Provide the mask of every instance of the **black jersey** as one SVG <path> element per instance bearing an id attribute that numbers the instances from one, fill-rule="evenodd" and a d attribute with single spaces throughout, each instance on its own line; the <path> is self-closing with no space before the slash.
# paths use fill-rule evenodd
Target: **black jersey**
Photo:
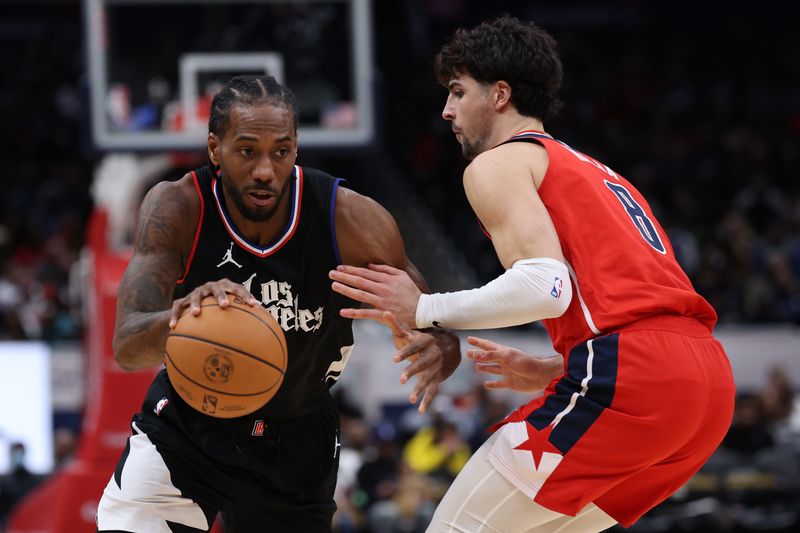
<path id="1" fill-rule="evenodd" d="M 220 178 L 211 167 L 203 167 L 191 173 L 201 201 L 201 214 L 186 271 L 176 287 L 175 298 L 183 297 L 200 284 L 225 278 L 244 285 L 274 317 L 284 331 L 288 349 L 288 361 L 284 380 L 276 395 L 262 409 L 244 417 L 229 419 L 214 418 L 197 412 L 182 401 L 169 382 L 164 369 L 155 379 L 145 401 L 143 413 L 167 418 L 201 447 L 220 453 L 227 448 L 230 436 L 250 433 L 258 422 L 281 422 L 310 417 L 325 410 L 329 401 L 328 388 L 337 380 L 349 357 L 353 343 L 351 320 L 339 316 L 339 309 L 353 305 L 351 301 L 332 291 L 327 273 L 340 263 L 334 227 L 334 208 L 337 188 L 342 181 L 318 170 L 295 166 L 289 189 L 291 212 L 289 222 L 272 243 L 264 247 L 248 241 L 233 224 L 226 208 Z M 162 413 L 150 405 L 166 398 L 171 406 Z"/>

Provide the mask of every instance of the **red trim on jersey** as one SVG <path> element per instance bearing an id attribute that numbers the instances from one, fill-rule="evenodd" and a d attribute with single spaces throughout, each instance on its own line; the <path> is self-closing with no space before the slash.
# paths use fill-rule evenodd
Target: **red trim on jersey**
<path id="1" fill-rule="evenodd" d="M 177 284 L 182 284 L 188 275 L 194 255 L 196 251 L 201 231 L 204 214 L 204 199 L 198 182 L 196 173 L 195 171 L 191 171 L 194 186 L 198 194 L 200 205 L 200 210 L 199 217 L 192 246 L 185 270 L 182 277 L 177 282 Z"/>
<path id="2" fill-rule="evenodd" d="M 221 203 L 216 191 L 218 182 L 215 177 L 212 181 L 212 193 L 215 197 L 217 208 L 224 226 L 238 246 L 248 252 L 261 258 L 268 257 L 282 248 L 293 236 L 299 224 L 301 212 L 304 179 L 302 167 L 295 165 L 297 181 L 293 186 L 291 201 L 292 207 L 288 224 L 281 235 L 267 247 L 258 247 L 252 244 L 237 232 L 232 220 L 230 220 Z"/>
<path id="3" fill-rule="evenodd" d="M 544 132 L 545 131 L 538 130 L 534 130 L 530 129 L 532 130 L 522 130 L 514 134 L 512 137 L 513 138 L 520 135 L 528 133 L 534 133 L 544 135 L 549 135 Z"/>
<path id="4" fill-rule="evenodd" d="M 490 234 L 485 227 L 481 220 L 478 217 L 477 221 L 479 226 L 481 230 L 484 234 L 489 240 L 493 240 Z"/>

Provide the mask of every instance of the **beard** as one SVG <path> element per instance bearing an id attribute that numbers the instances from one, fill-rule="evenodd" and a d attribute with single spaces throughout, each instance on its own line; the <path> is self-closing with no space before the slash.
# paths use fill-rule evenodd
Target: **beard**
<path id="1" fill-rule="evenodd" d="M 254 222 L 264 222 L 271 219 L 280 205 L 294 178 L 287 179 L 284 186 L 281 190 L 277 190 L 266 184 L 258 184 L 247 187 L 241 190 L 235 187 L 231 180 L 227 178 L 224 172 L 220 174 L 220 179 L 225 195 L 232 200 L 237 209 L 246 220 Z M 248 193 L 258 191 L 268 193 L 274 196 L 276 201 L 273 207 L 260 209 L 251 207 L 245 202 L 245 197 Z"/>
<path id="2" fill-rule="evenodd" d="M 472 141 L 465 137 L 463 131 L 461 134 L 461 152 L 466 160 L 471 161 L 486 151 L 486 137 L 480 137 Z"/>
<path id="3" fill-rule="evenodd" d="M 476 125 L 480 124 L 482 126 L 471 128 L 473 134 L 468 137 L 459 125 L 454 124 L 455 128 L 461 132 L 461 140 L 462 154 L 466 159 L 470 161 L 491 147 L 489 144 L 489 137 L 492 131 L 493 119 L 492 115 L 487 112 L 483 112 L 473 119 L 472 123 Z"/>
<path id="4" fill-rule="evenodd" d="M 464 138 L 462 132 L 462 153 L 465 158 L 470 161 L 486 150 L 486 142 L 484 138 L 480 138 L 474 141 L 471 141 L 465 137 Z"/>

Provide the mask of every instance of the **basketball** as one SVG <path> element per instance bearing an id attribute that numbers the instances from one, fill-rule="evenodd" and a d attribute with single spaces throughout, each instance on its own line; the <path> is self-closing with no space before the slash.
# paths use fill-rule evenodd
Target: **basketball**
<path id="1" fill-rule="evenodd" d="M 209 296 L 201 300 L 201 314 L 194 316 L 187 310 L 179 319 L 167 338 L 165 364 L 170 381 L 182 399 L 199 412 L 218 418 L 233 418 L 247 415 L 259 409 L 272 399 L 283 381 L 287 363 L 287 346 L 283 332 L 270 313 L 260 305 L 249 306 L 239 298 L 229 294 L 230 302 L 226 308 L 220 308 L 215 297 Z"/>

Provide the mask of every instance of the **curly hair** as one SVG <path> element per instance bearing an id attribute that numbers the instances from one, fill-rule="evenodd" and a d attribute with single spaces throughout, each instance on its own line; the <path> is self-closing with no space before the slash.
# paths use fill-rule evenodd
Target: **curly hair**
<path id="1" fill-rule="evenodd" d="M 512 16 L 504 16 L 485 22 L 472 29 L 459 29 L 441 49 L 435 58 L 435 70 L 438 81 L 446 87 L 453 77 L 466 74 L 481 83 L 488 84 L 503 80 L 512 87 L 511 101 L 519 113 L 546 121 L 556 115 L 561 106 L 558 94 L 561 84 L 563 71 L 555 40 L 532 22 L 524 22 Z"/>
<path id="2" fill-rule="evenodd" d="M 212 102 L 208 128 L 210 132 L 223 137 L 228 126 L 230 111 L 234 105 L 245 105 L 268 104 L 283 105 L 293 114 L 294 126 L 296 131 L 298 126 L 298 111 L 295 99 L 290 90 L 279 83 L 271 76 L 240 75 L 231 78 L 222 90 L 215 95 Z"/>

